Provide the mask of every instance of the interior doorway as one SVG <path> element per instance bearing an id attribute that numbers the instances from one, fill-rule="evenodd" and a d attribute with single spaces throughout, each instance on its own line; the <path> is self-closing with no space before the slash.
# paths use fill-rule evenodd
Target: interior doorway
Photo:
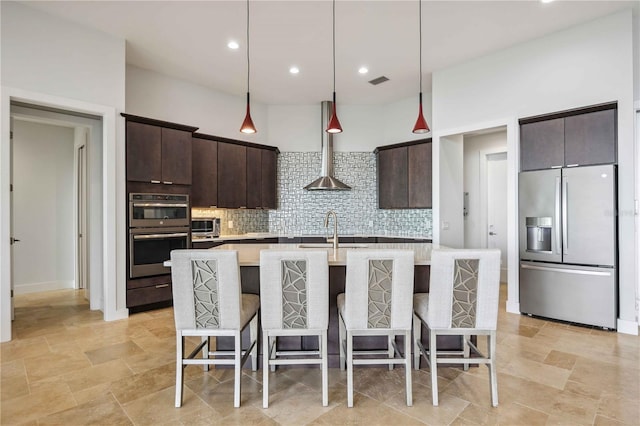
<path id="1" fill-rule="evenodd" d="M 486 187 L 486 195 L 482 198 L 486 200 L 486 220 L 482 223 L 486 228 L 486 242 L 485 247 L 490 248 L 496 248 L 501 250 L 501 282 L 506 282 L 507 278 L 507 254 L 508 250 L 507 229 L 507 152 L 489 153 L 484 152 L 481 156 L 481 162 L 485 163 L 485 176 L 481 176 L 481 185 Z"/>
<path id="2" fill-rule="evenodd" d="M 465 248 L 497 248 L 501 250 L 501 281 L 506 283 L 508 274 L 508 206 L 507 202 L 508 196 L 507 188 L 508 176 L 507 137 L 506 127 L 498 127 L 464 134 L 463 140 L 464 146 L 464 191 L 466 200 L 465 204 L 464 243 Z"/>
<path id="3" fill-rule="evenodd" d="M 102 118 L 18 103 L 11 103 L 11 120 L 13 124 L 12 181 L 16 183 L 11 194 L 12 226 L 11 232 L 20 242 L 12 247 L 11 285 L 16 294 L 71 288 L 85 290 L 84 298 L 91 303 L 90 248 L 89 212 L 91 163 L 88 159 L 92 138 L 100 143 L 102 136 Z M 40 260 L 38 268 L 29 267 L 34 254 Z"/>

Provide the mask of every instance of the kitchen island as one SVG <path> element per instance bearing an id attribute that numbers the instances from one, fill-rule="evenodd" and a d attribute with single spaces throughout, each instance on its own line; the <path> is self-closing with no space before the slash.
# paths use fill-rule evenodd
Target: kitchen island
<path id="1" fill-rule="evenodd" d="M 331 247 L 318 247 L 319 244 L 223 244 L 210 250 L 237 250 L 241 272 L 242 291 L 245 293 L 260 294 L 260 251 L 266 249 L 291 250 L 327 250 L 329 262 L 329 321 L 328 342 L 329 366 L 338 367 L 339 357 L 339 341 L 337 307 L 337 295 L 344 292 L 346 273 L 346 253 L 350 250 L 373 249 L 399 249 L 412 250 L 415 254 L 414 293 L 425 293 L 429 291 L 429 281 L 431 250 L 439 246 L 428 243 L 398 243 L 344 244 L 336 250 Z M 278 342 L 278 350 L 317 350 L 318 346 L 317 338 L 304 336 L 302 337 L 279 337 Z M 386 348 L 386 337 L 378 337 L 360 336 L 354 342 L 354 349 L 364 349 L 368 350 Z M 438 347 L 451 350 L 460 348 L 460 339 L 456 336 L 440 336 L 438 340 Z M 218 347 L 222 349 L 229 349 L 233 346 L 231 339 L 218 338 Z M 428 336 L 427 331 L 423 330 L 422 336 Z M 399 348 L 402 338 L 398 337 Z M 248 337 L 242 340 L 248 341 Z"/>
<path id="2" fill-rule="evenodd" d="M 346 254 L 348 250 L 369 249 L 394 250 L 402 249 L 415 251 L 414 264 L 420 266 L 426 266 L 430 265 L 432 248 L 437 247 L 431 243 L 348 243 L 340 244 L 337 250 L 332 249 L 331 244 L 317 243 L 283 244 L 282 243 L 250 244 L 225 244 L 212 248 L 212 250 L 220 249 L 223 250 L 238 250 L 239 263 L 241 267 L 255 266 L 259 266 L 260 262 L 260 251 L 266 249 L 289 250 L 327 250 L 328 256 L 329 266 L 346 266 Z"/>

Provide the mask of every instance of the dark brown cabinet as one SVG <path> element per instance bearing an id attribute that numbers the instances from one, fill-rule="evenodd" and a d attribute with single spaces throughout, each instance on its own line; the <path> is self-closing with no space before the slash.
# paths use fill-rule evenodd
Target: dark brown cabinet
<path id="1" fill-rule="evenodd" d="M 276 174 L 278 149 L 274 147 L 261 145 L 199 133 L 194 133 L 193 138 L 192 207 L 211 207 L 237 209 L 242 208 L 256 209 L 265 208 L 276 209 L 276 192 L 277 178 Z"/>
<path id="2" fill-rule="evenodd" d="M 273 209 L 277 208 L 276 197 L 276 183 L 277 152 L 273 150 L 253 147 L 247 147 L 247 208 Z"/>
<path id="3" fill-rule="evenodd" d="M 430 208 L 432 205 L 432 143 L 424 143 L 407 147 L 408 151 L 408 204 L 409 208 Z"/>
<path id="4" fill-rule="evenodd" d="M 278 154 L 276 150 L 264 149 L 261 152 L 261 167 L 262 165 L 261 174 L 262 175 L 261 182 L 261 199 L 262 197 L 261 207 L 267 209 L 277 209 L 277 193 L 276 189 L 277 185 L 277 156 Z"/>
<path id="5" fill-rule="evenodd" d="M 379 208 L 383 209 L 400 208 L 408 208 L 408 166 L 407 147 L 396 148 L 379 151 L 377 160 L 378 168 L 378 196 Z"/>
<path id="6" fill-rule="evenodd" d="M 222 142 L 218 144 L 218 207 L 225 208 L 247 208 L 247 147 L 245 146 Z"/>
<path id="7" fill-rule="evenodd" d="M 192 168 L 192 172 L 191 203 L 192 207 L 218 207 L 218 144 L 216 141 L 195 137 L 192 140 L 192 151 L 193 155 Z"/>
<path id="8" fill-rule="evenodd" d="M 418 141 L 376 148 L 378 173 L 378 204 L 380 209 L 407 209 L 430 208 L 432 196 L 432 164 L 431 139 Z"/>
<path id="9" fill-rule="evenodd" d="M 246 207 L 251 209 L 262 208 L 262 150 L 254 147 L 246 147 L 246 164 L 247 182 Z"/>
<path id="10" fill-rule="evenodd" d="M 520 120 L 520 165 L 521 171 L 539 170 L 553 168 L 617 163 L 616 128 L 617 103 L 610 103 L 523 119 Z"/>
<path id="11" fill-rule="evenodd" d="M 140 182 L 191 185 L 191 164 L 192 160 L 191 143 L 191 136 L 192 130 L 186 130 L 170 128 L 127 120 L 126 140 L 127 148 L 127 180 Z"/>

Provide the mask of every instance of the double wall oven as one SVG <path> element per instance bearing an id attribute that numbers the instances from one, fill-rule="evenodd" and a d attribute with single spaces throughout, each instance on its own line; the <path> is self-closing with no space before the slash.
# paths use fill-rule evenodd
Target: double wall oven
<path id="1" fill-rule="evenodd" d="M 185 194 L 169 194 L 129 193 L 129 278 L 137 278 L 164 274 L 168 273 L 168 269 L 163 266 L 163 262 L 169 259 L 171 250 L 190 248 L 190 231 L 191 223 L 190 219 L 189 196 Z"/>

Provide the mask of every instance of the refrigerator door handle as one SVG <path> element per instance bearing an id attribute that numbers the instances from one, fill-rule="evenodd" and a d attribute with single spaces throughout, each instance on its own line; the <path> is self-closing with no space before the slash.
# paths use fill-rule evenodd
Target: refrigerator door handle
<path id="1" fill-rule="evenodd" d="M 560 247 L 561 235 L 560 227 L 561 228 L 560 222 L 561 220 L 561 178 L 556 176 L 555 201 L 555 251 L 557 255 L 561 253 Z"/>
<path id="2" fill-rule="evenodd" d="M 577 269 L 561 268 L 546 267 L 542 266 L 537 266 L 526 264 L 520 264 L 521 268 L 524 269 L 553 272 L 573 274 L 587 275 L 596 276 L 611 276 L 612 272 L 606 271 L 597 271 Z"/>
<path id="3" fill-rule="evenodd" d="M 568 254 L 569 247 L 568 240 L 568 199 L 568 183 L 565 177 L 562 193 L 562 237 L 563 251 L 564 255 Z"/>

